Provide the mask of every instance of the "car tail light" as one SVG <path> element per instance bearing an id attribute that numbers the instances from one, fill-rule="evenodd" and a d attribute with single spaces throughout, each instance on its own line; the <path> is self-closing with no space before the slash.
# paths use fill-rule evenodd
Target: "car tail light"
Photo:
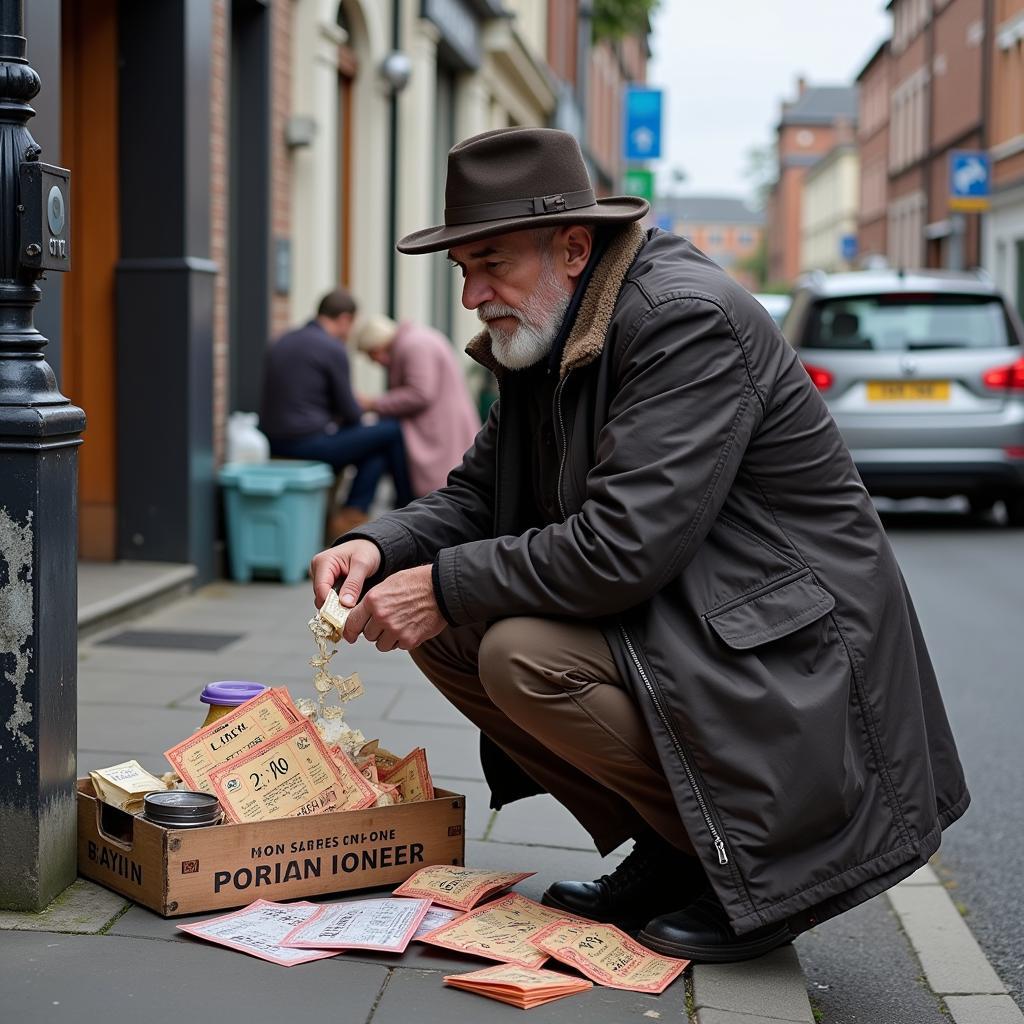
<path id="1" fill-rule="evenodd" d="M 1024 446 L 1004 446 L 1004 452 L 1007 457 L 1017 459 L 1024 459 Z"/>
<path id="2" fill-rule="evenodd" d="M 982 380 L 985 386 L 994 390 L 1024 391 L 1024 357 L 1011 364 L 991 369 L 982 375 Z"/>
<path id="3" fill-rule="evenodd" d="M 826 369 L 803 363 L 803 365 L 813 384 L 817 387 L 819 391 L 825 391 L 829 389 L 834 382 L 834 375 Z"/>

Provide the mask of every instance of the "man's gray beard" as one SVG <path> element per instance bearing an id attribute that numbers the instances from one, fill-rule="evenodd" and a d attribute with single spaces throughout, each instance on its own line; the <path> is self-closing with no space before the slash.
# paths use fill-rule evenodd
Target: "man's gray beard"
<path id="1" fill-rule="evenodd" d="M 501 316 L 514 317 L 518 323 L 514 331 L 508 332 L 487 324 L 492 353 L 496 361 L 506 369 L 517 370 L 534 365 L 546 357 L 550 352 L 570 302 L 571 294 L 563 290 L 557 279 L 551 259 L 546 257 L 544 268 L 536 287 L 519 309 L 499 303 L 486 303 L 477 309 L 478 316 L 482 321 Z"/>

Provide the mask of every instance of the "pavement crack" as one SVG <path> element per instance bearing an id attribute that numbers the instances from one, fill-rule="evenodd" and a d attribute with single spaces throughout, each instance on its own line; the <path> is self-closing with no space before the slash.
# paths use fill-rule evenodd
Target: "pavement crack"
<path id="1" fill-rule="evenodd" d="M 385 993 L 394 974 L 394 968 L 388 968 L 388 972 L 377 994 L 377 996 L 370 1010 L 367 1018 L 365 1024 L 372 1024 L 373 1019 Z"/>

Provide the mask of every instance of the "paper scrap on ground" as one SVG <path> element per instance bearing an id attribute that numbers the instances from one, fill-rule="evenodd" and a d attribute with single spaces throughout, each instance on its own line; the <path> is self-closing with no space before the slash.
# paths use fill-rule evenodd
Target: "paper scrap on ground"
<path id="1" fill-rule="evenodd" d="M 354 764 L 348 761 L 348 768 L 330 754 L 316 730 L 308 721 L 303 721 L 246 755 L 211 771 L 209 780 L 231 822 L 250 822 L 369 807 L 376 801 L 376 795 Z"/>
<path id="2" fill-rule="evenodd" d="M 413 941 L 419 941 L 423 935 L 440 927 L 460 917 L 462 912 L 457 910 L 435 906 L 431 906 L 422 920 L 413 937 Z"/>
<path id="3" fill-rule="evenodd" d="M 427 764 L 426 753 L 423 748 L 417 748 L 391 768 L 382 771 L 378 760 L 377 767 L 381 782 L 396 786 L 399 790 L 404 803 L 434 800 L 434 791 L 432 781 Z"/>
<path id="4" fill-rule="evenodd" d="M 690 961 L 665 957 L 649 951 L 614 926 L 575 919 L 555 923 L 532 937 L 532 942 L 539 950 L 573 967 L 595 982 L 603 986 L 637 992 L 659 994 L 689 965 Z"/>
<path id="5" fill-rule="evenodd" d="M 337 951 L 288 948 L 281 945 L 281 940 L 320 909 L 318 905 L 307 902 L 284 904 L 258 900 L 247 908 L 219 917 L 200 922 L 176 925 L 178 929 L 211 942 L 232 948 L 267 961 L 285 966 L 292 966 L 337 955 Z"/>
<path id="6" fill-rule="evenodd" d="M 520 1008 L 527 1009 L 592 988 L 590 981 L 542 969 L 530 969 L 508 965 L 502 965 L 464 974 L 446 976 L 443 981 L 450 986 L 477 993 Z"/>
<path id="7" fill-rule="evenodd" d="M 134 814 L 143 811 L 145 797 L 148 793 L 163 791 L 169 788 L 165 782 L 149 773 L 134 759 L 111 767 L 88 772 L 98 799 L 105 803 Z"/>
<path id="8" fill-rule="evenodd" d="M 536 872 L 515 872 L 474 869 L 455 865 L 437 864 L 420 869 L 394 890 L 395 894 L 428 899 L 435 903 L 462 911 L 469 911 L 486 898 L 504 890 L 532 876 Z"/>
<path id="9" fill-rule="evenodd" d="M 404 952 L 429 908 L 429 901 L 388 898 L 380 898 L 323 905 L 317 913 L 298 925 L 283 941 L 288 947 L 342 950 L 347 949 L 361 949 L 397 953 Z"/>
<path id="10" fill-rule="evenodd" d="M 189 789 L 209 793 L 214 793 L 209 777 L 212 770 L 250 751 L 294 726 L 302 718 L 284 688 L 267 690 L 241 705 L 232 712 L 165 752 L 165 756 Z"/>
<path id="11" fill-rule="evenodd" d="M 532 944 L 531 939 L 552 924 L 569 920 L 565 914 L 545 907 L 516 893 L 511 893 L 470 911 L 452 922 L 422 936 L 421 941 L 472 955 L 529 968 L 539 968 L 549 956 Z M 582 919 L 576 919 L 582 926 Z"/>

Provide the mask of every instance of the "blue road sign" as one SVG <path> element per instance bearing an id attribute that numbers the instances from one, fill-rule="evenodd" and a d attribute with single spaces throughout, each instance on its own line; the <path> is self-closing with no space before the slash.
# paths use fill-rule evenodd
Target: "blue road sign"
<path id="1" fill-rule="evenodd" d="M 949 153 L 949 209 L 964 211 L 974 211 L 985 210 L 989 208 L 991 188 L 991 167 L 989 155 L 986 151 L 960 150 Z"/>
<path id="2" fill-rule="evenodd" d="M 626 89 L 624 106 L 625 118 L 623 137 L 624 158 L 629 161 L 639 161 L 662 158 L 662 90 L 630 86 Z"/>
<path id="3" fill-rule="evenodd" d="M 853 234 L 846 234 L 840 237 L 840 256 L 843 261 L 849 263 L 856 258 L 858 249 L 857 236 Z"/>

